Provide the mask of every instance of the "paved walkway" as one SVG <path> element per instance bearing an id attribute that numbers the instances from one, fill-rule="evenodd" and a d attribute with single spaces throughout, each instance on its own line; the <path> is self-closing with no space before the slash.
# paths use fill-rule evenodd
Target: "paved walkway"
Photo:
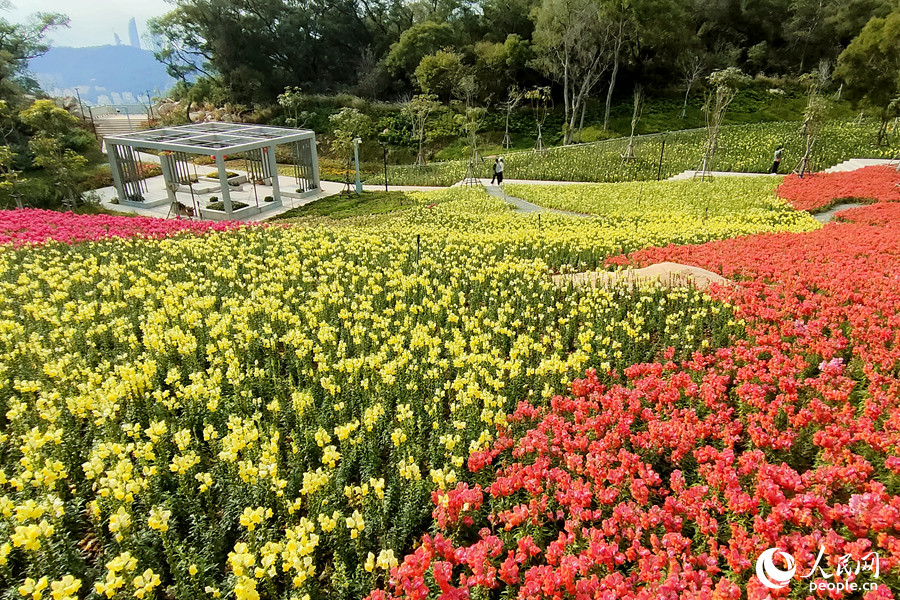
<path id="1" fill-rule="evenodd" d="M 342 182 L 321 181 L 319 190 L 315 193 L 299 198 L 284 196 L 282 207 L 268 209 L 259 214 L 248 216 L 242 220 L 248 222 L 264 221 L 293 209 L 327 197 L 338 195 L 347 188 Z M 110 210 L 160 218 L 168 218 L 170 207 L 168 203 L 154 207 L 126 207 L 113 202 L 118 197 L 116 189 L 111 186 L 94 190 L 100 198 L 102 206 Z M 242 190 L 231 190 L 232 201 L 239 201 L 249 205 L 256 205 L 258 195 L 260 206 L 265 206 L 261 199 L 272 194 L 272 188 L 268 186 L 258 186 L 255 194 L 252 184 L 244 184 Z M 143 195 L 149 201 L 167 198 L 164 181 L 161 175 L 146 180 L 148 191 Z M 389 191 L 404 191 L 408 192 L 441 190 L 447 188 L 422 186 L 388 186 Z M 296 187 L 296 181 L 292 176 L 279 175 L 279 184 L 282 191 L 293 191 Z M 219 191 L 202 194 L 195 192 L 195 197 L 201 206 L 205 206 L 211 196 L 222 196 Z M 159 158 L 153 154 L 140 153 L 140 160 L 159 163 Z M 364 191 L 384 191 L 384 185 L 363 185 Z M 192 201 L 189 193 L 178 192 L 179 200 L 189 205 Z M 244 171 L 236 169 L 228 169 L 244 176 Z M 214 183 L 201 185 L 215 186 Z"/>
<path id="2" fill-rule="evenodd" d="M 301 198 L 284 197 L 283 206 L 257 215 L 248 216 L 245 221 L 262 221 L 317 200 L 339 194 L 347 188 L 342 182 L 322 181 L 317 193 Z M 492 184 L 486 178 L 477 180 L 489 195 L 503 200 L 524 213 L 553 213 L 578 217 L 590 217 L 590 215 L 548 208 L 506 194 L 501 186 Z M 111 203 L 117 197 L 116 190 L 112 187 L 95 190 L 100 196 L 102 205 L 108 209 L 148 216 L 165 218 L 169 210 L 168 204 L 154 208 L 130 208 Z M 557 181 L 519 179 L 505 179 L 504 184 L 523 185 L 590 185 L 596 182 Z M 896 164 L 890 160 L 852 159 L 831 168 L 835 170 L 853 170 L 876 164 Z M 160 176 L 146 180 L 150 189 L 148 198 L 165 197 L 164 182 Z M 827 211 L 814 215 L 816 219 L 823 223 L 831 221 L 837 212 L 861 205 L 855 204 L 840 204 Z M 449 188 L 437 186 L 391 186 L 388 191 L 403 191 L 408 192 L 441 190 Z M 730 172 L 712 172 L 713 177 L 766 177 L 770 174 Z M 232 191 L 233 200 L 254 204 L 256 199 L 247 192 Z M 281 175 L 279 181 L 282 190 L 291 190 L 297 185 L 293 177 Z M 670 178 L 669 181 L 691 179 L 698 171 L 686 171 Z M 159 156 L 140 152 L 141 161 L 159 163 Z M 383 191 L 384 185 L 363 185 L 364 191 Z M 271 194 L 266 190 L 257 190 L 260 198 Z M 214 194 L 198 195 L 201 203 L 210 195 Z M 237 169 L 228 169 L 241 174 L 245 173 Z M 465 182 L 458 182 L 454 187 L 460 186 Z"/>
<path id="3" fill-rule="evenodd" d="M 502 199 L 524 213 L 552 213 L 578 217 L 589 217 L 589 215 L 543 207 L 529 202 L 519 198 L 507 195 L 500 185 L 482 182 L 485 190 L 490 196 Z"/>
<path id="4" fill-rule="evenodd" d="M 599 182 L 560 181 L 548 180 L 514 179 L 504 178 L 504 184 L 521 185 L 595 185 Z M 490 181 L 485 178 L 476 180 L 482 185 L 486 186 L 490 185 Z M 466 180 L 462 180 L 451 187 L 460 187 L 466 185 Z"/>
<path id="5" fill-rule="evenodd" d="M 766 173 L 729 172 L 721 172 L 715 171 L 713 172 L 708 172 L 705 176 L 714 178 L 719 177 L 765 177 L 772 176 L 772 174 Z M 695 170 L 688 170 L 671 177 L 666 180 L 669 181 L 673 181 L 693 179 L 700 176 L 703 172 Z"/>
<path id="6" fill-rule="evenodd" d="M 830 209 L 826 211 L 812 215 L 814 219 L 824 224 L 829 222 L 834 219 L 837 214 L 842 211 L 859 207 L 866 206 L 866 204 L 860 203 L 842 203 L 834 206 Z"/>

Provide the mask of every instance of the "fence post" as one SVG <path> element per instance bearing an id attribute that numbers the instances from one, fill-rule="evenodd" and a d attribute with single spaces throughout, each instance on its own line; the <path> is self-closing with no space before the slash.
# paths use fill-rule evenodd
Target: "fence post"
<path id="1" fill-rule="evenodd" d="M 667 131 L 662 140 L 660 157 L 658 169 L 658 176 L 657 180 L 661 182 L 661 175 L 663 164 L 664 154 L 668 133 Z"/>

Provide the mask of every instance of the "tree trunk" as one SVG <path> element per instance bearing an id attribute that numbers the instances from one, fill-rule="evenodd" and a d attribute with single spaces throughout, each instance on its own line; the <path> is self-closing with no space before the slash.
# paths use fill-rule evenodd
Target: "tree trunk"
<path id="1" fill-rule="evenodd" d="M 608 126 L 612 100 L 619 64 L 618 51 L 616 51 L 614 60 L 613 69 L 611 75 L 606 101 L 603 126 L 604 130 L 608 130 Z"/>
<path id="2" fill-rule="evenodd" d="M 691 80 L 688 84 L 684 98 L 683 107 L 679 118 L 686 118 L 686 110 L 689 98 L 689 95 L 692 88 L 693 80 Z"/>
<path id="3" fill-rule="evenodd" d="M 509 133 L 509 121 L 510 117 L 511 109 L 506 111 L 505 126 L 505 131 L 503 140 L 502 144 L 504 148 L 508 150 L 511 144 Z"/>
<path id="4" fill-rule="evenodd" d="M 424 139 L 423 130 L 419 130 L 423 132 L 419 134 L 418 139 L 418 151 L 417 155 L 416 166 L 424 166 Z"/>
<path id="5" fill-rule="evenodd" d="M 568 123 L 570 115 L 570 97 L 568 65 L 569 61 L 568 54 L 564 63 L 563 83 L 564 91 L 564 96 L 565 122 Z M 564 136 L 564 145 L 569 145 L 571 137 L 571 132 L 567 130 Z"/>
<path id="6" fill-rule="evenodd" d="M 877 135 L 877 140 L 876 144 L 879 148 L 883 146 L 884 139 L 886 132 L 889 119 L 883 115 L 881 119 L 881 123 Z"/>
<path id="7" fill-rule="evenodd" d="M 576 96 L 574 89 L 570 93 L 571 108 L 567 112 L 565 140 L 566 145 L 571 144 L 573 140 L 575 131 L 575 125 L 578 115 L 578 109 L 581 103 L 580 100 L 580 94 Z"/>
<path id="8" fill-rule="evenodd" d="M 613 66 L 607 95 L 604 118 L 603 129 L 608 131 L 608 125 L 612 99 L 620 60 L 620 53 L 622 45 L 622 39 L 624 27 L 624 23 L 620 23 L 618 35 L 615 42 L 615 47 L 613 61 Z"/>
<path id="9" fill-rule="evenodd" d="M 578 134 L 577 132 L 578 139 L 578 143 L 581 143 L 581 135 L 583 128 L 585 116 L 587 100 L 585 99 L 582 104 L 582 108 L 580 120 L 578 128 Z"/>
<path id="10" fill-rule="evenodd" d="M 804 155 L 801 160 L 800 166 L 798 172 L 798 177 L 802 179 L 807 169 L 814 141 L 812 135 L 807 135 L 807 139 L 806 150 Z"/>

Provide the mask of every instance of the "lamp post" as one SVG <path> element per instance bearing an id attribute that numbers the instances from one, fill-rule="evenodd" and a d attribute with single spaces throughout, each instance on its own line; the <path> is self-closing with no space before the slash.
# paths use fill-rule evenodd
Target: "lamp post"
<path id="1" fill-rule="evenodd" d="M 355 183 L 357 196 L 362 193 L 362 186 L 360 178 L 359 166 L 358 149 L 359 144 L 362 140 L 358 137 L 353 140 L 354 148 L 355 174 Z"/>
<path id="2" fill-rule="evenodd" d="M 84 113 L 84 106 L 80 97 L 80 93 L 77 87 L 75 89 L 80 109 L 80 113 L 83 121 L 87 120 L 86 116 Z"/>
<path id="3" fill-rule="evenodd" d="M 384 180 L 385 190 L 387 193 L 388 189 L 387 162 L 387 158 L 388 148 L 387 150 L 388 138 L 390 132 L 388 128 L 385 128 L 381 134 L 379 141 L 383 149 Z"/>

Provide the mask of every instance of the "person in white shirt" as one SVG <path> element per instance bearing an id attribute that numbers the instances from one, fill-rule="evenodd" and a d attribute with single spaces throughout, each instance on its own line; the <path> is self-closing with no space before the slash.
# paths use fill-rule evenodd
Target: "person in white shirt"
<path id="1" fill-rule="evenodd" d="M 495 166 L 495 170 L 498 184 L 502 184 L 503 180 L 504 164 L 503 157 L 499 157 L 499 158 Z"/>

